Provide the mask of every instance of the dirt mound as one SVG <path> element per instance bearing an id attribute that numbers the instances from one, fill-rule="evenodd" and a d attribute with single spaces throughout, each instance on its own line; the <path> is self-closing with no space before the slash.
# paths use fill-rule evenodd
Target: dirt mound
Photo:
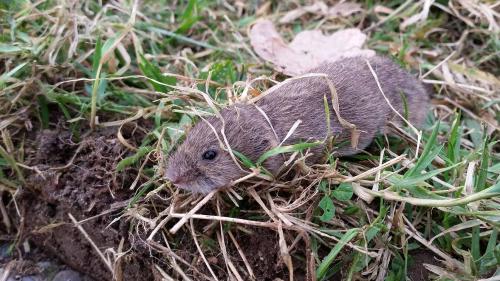
<path id="1" fill-rule="evenodd" d="M 69 217 L 69 213 L 79 220 L 88 219 L 81 225 L 91 239 L 104 254 L 111 254 L 108 249 L 117 249 L 123 239 L 125 249 L 130 248 L 129 223 L 122 219 L 109 225 L 127 205 L 128 200 L 133 196 L 134 191 L 130 191 L 127 187 L 134 180 L 127 172 L 118 175 L 114 172 L 116 165 L 129 151 L 124 148 L 111 130 L 88 135 L 76 144 L 69 133 L 52 130 L 44 130 L 35 138 L 32 151 L 27 151 L 29 165 L 36 168 L 27 179 L 26 187 L 16 199 L 23 218 L 22 225 L 22 240 L 27 239 L 74 268 L 91 276 L 97 280 L 111 280 L 111 273 L 90 243 L 78 229 L 74 226 Z M 144 270 L 150 266 L 144 258 L 131 252 L 126 258 L 126 264 L 123 268 L 124 280 L 152 280 L 152 270 Z M 142 136 L 131 136 L 138 141 Z M 109 212 L 114 208 L 115 212 Z"/>
<path id="2" fill-rule="evenodd" d="M 128 190 L 138 172 L 132 168 L 120 173 L 115 173 L 117 162 L 133 153 L 121 144 L 116 136 L 116 130 L 109 129 L 89 134 L 76 141 L 69 131 L 49 130 L 40 131 L 27 146 L 26 157 L 26 164 L 34 168 L 27 177 L 26 184 L 16 198 L 23 219 L 19 222 L 21 233 L 21 241 L 27 240 L 50 256 L 56 257 L 69 266 L 97 280 L 111 280 L 113 275 L 95 249 L 82 232 L 71 222 L 70 213 L 78 221 L 82 221 L 81 226 L 103 254 L 107 256 L 112 256 L 123 242 L 122 251 L 130 250 L 122 260 L 121 272 L 123 276 L 122 280 L 158 280 L 153 263 L 160 265 L 168 273 L 177 276 L 169 264 L 167 256 L 161 256 L 161 250 L 154 252 L 144 241 L 148 233 L 138 233 L 133 230 L 136 225 L 133 219 L 117 219 L 125 211 L 136 190 Z M 235 231 L 235 237 L 246 256 L 248 265 L 253 269 L 256 280 L 288 279 L 288 270 L 279 254 L 278 235 L 273 229 L 248 227 L 245 231 Z M 193 276 L 194 280 L 210 278 L 210 273 L 200 258 L 190 233 L 181 230 L 172 238 L 176 241 L 172 246 L 172 251 L 189 264 L 194 265 L 185 272 Z M 228 274 L 224 259 L 220 252 L 207 250 L 207 257 L 218 278 L 227 280 Z M 227 249 L 232 261 L 240 268 L 245 268 L 245 263 L 233 243 L 227 243 Z M 130 144 L 138 145 L 145 136 L 139 133 L 125 130 L 121 132 Z M 291 252 L 298 280 L 305 279 L 305 264 L 299 259 L 295 259 Z M 195 228 L 200 229 L 207 225 L 205 221 L 195 221 Z M 303 256 L 303 245 L 297 245 L 294 251 Z M 160 241 L 162 236 L 158 234 L 153 240 Z M 211 213 L 210 206 L 202 212 Z M 171 227 L 173 221 L 164 227 Z M 205 237 L 210 240 L 212 235 Z"/>

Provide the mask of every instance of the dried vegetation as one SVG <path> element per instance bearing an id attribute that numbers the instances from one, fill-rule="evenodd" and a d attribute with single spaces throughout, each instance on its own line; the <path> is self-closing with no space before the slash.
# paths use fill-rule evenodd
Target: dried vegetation
<path id="1" fill-rule="evenodd" d="M 500 168 L 498 139 L 500 111 L 499 5 L 498 1 L 362 1 L 348 9 L 331 12 L 332 3 L 298 5 L 297 1 L 219 1 L 11 1 L 1 1 L 0 38 L 0 200 L 2 243 L 10 246 L 12 260 L 21 258 L 30 242 L 39 246 L 51 241 L 61 259 L 95 277 L 131 280 L 130 263 L 144 276 L 161 280 L 369 280 L 425 280 L 430 277 L 442 280 L 497 280 L 500 255 L 498 233 L 500 225 Z M 183 193 L 162 180 L 165 158 L 199 114 L 207 114 L 213 106 L 222 106 L 260 93 L 285 77 L 255 55 L 248 37 L 249 26 L 260 17 L 274 21 L 278 32 L 288 41 L 302 30 L 318 29 L 326 34 L 348 28 L 360 28 L 368 37 L 366 47 L 389 56 L 418 75 L 436 92 L 425 129 L 418 136 L 405 128 L 393 128 L 394 136 L 380 136 L 364 154 L 311 167 L 300 165 L 302 172 L 288 181 L 267 181 L 253 176 L 228 190 L 202 196 Z M 72 256 L 67 244 L 57 240 L 59 235 L 73 235 L 89 248 Z M 92 265 L 74 261 L 94 257 Z"/>

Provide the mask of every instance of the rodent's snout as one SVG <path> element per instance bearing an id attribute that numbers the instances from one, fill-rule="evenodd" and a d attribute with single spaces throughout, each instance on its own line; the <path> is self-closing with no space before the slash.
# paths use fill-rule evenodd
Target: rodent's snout
<path id="1" fill-rule="evenodd" d="M 176 173 L 173 168 L 174 167 L 168 167 L 165 173 L 165 174 L 164 178 L 172 183 L 172 184 L 177 185 L 180 183 L 181 183 L 183 177 L 178 173 Z"/>
<path id="2" fill-rule="evenodd" d="M 175 185 L 180 183 L 181 179 L 181 177 L 180 176 L 172 175 L 167 174 L 165 177 L 165 179 L 166 179 L 171 182 L 171 183 Z"/>

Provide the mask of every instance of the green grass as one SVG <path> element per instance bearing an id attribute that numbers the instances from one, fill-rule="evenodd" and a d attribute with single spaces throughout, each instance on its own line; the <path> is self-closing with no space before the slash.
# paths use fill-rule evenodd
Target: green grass
<path id="1" fill-rule="evenodd" d="M 425 20 L 401 30 L 400 22 L 422 10 L 412 2 L 405 9 L 368 31 L 368 47 L 394 59 L 410 71 L 425 73 L 440 63 L 453 52 L 445 72 L 441 66 L 424 79 L 434 87 L 433 106 L 422 134 L 421 150 L 416 158 L 416 137 L 394 129 L 396 137 L 378 138 L 371 153 L 331 161 L 290 182 L 268 182 L 257 190 L 258 201 L 243 188 L 235 188 L 240 197 L 229 192 L 220 194 L 222 199 L 205 210 L 207 215 L 286 225 L 286 245 L 290 247 L 297 236 L 302 235 L 312 259 L 290 248 L 296 270 L 304 271 L 311 264 L 319 281 L 341 275 L 347 280 L 376 280 L 404 280 L 414 262 L 414 250 L 426 251 L 456 267 L 452 268 L 431 259 L 433 278 L 440 280 L 477 280 L 499 274 L 500 256 L 500 159 L 498 137 L 500 119 L 498 33 L 488 29 L 488 22 L 465 11 L 459 17 L 434 6 Z M 12 197 L 33 170 L 26 166 L 26 140 L 34 133 L 63 124 L 65 130 L 71 131 L 75 142 L 88 132 L 110 127 L 117 132 L 123 123 L 133 123 L 146 132 L 143 140 L 134 144 L 112 172 L 119 174 L 132 167 L 136 173 L 131 187 L 129 210 L 149 210 L 142 216 L 121 217 L 135 221 L 133 227 L 145 227 L 148 234 L 154 229 L 144 221 L 157 219 L 161 211 L 150 198 L 159 191 L 166 207 L 179 196 L 170 185 L 160 180 L 168 153 L 183 140 L 184 132 L 199 119 L 194 111 L 209 113 L 212 109 L 200 93 L 204 93 L 219 106 L 227 105 L 229 96 L 239 97 L 243 91 L 242 83 L 262 75 L 280 80 L 285 78 L 253 55 L 247 36 L 249 25 L 263 13 L 275 22 L 286 12 L 297 7 L 293 1 L 272 1 L 266 10 L 251 0 L 242 7 L 221 5 L 220 1 L 188 0 L 173 6 L 169 0 L 134 6 L 134 1 L 121 1 L 118 8 L 108 5 L 103 10 L 98 1 L 63 5 L 57 1 L 38 2 L 36 7 L 28 1 L 1 1 L 0 40 L 0 189 Z M 365 11 L 342 19 L 305 15 L 291 24 L 278 26 L 279 33 L 288 38 L 303 30 L 318 27 L 326 32 L 349 27 L 369 28 L 388 15 L 376 12 L 376 4 L 396 10 L 405 1 L 361 1 Z M 213 241 L 212 246 L 200 245 L 207 256 L 221 253 L 216 234 L 222 235 L 230 245 L 228 231 L 245 233 L 245 223 L 225 223 L 225 229 L 218 228 L 219 221 L 215 219 L 208 235 L 196 222 L 194 231 L 205 241 Z M 300 143 L 267 151 L 255 164 L 239 152 L 234 152 L 246 167 L 259 167 L 268 158 L 280 153 L 305 151 L 315 143 Z M 267 81 L 255 85 L 255 91 L 259 92 L 271 86 Z M 150 249 L 170 264 L 169 253 Z M 184 209 L 175 211 L 187 213 L 195 205 L 184 204 Z M 379 166 L 402 155 L 393 165 Z M 235 264 L 240 258 L 236 251 L 230 258 Z M 245 276 L 245 266 L 241 263 L 237 270 Z M 192 274 L 192 268 L 180 265 L 187 274 Z M 444 85 L 440 82 L 452 78 L 455 82 Z M 449 1 L 436 1 L 442 8 Z M 195 196 L 182 197 L 195 203 Z M 165 235 L 169 228 L 163 227 L 159 231 Z"/>

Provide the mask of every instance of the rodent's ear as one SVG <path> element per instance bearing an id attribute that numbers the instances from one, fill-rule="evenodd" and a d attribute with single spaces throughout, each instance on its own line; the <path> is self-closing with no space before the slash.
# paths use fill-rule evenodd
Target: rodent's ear
<path id="1" fill-rule="evenodd" d="M 273 147 L 271 143 L 271 140 L 265 137 L 265 136 L 261 139 L 263 140 L 257 145 L 257 150 L 261 151 L 262 152 L 266 152 L 268 150 L 272 149 Z"/>
<path id="2" fill-rule="evenodd" d="M 278 144 L 277 140 L 272 135 L 268 134 L 262 134 L 255 138 L 250 138 L 252 146 L 250 146 L 250 151 L 248 151 L 249 155 L 255 156 L 252 158 L 257 158 L 251 160 L 257 160 L 258 156 L 259 157 L 266 152 L 277 146 Z"/>

